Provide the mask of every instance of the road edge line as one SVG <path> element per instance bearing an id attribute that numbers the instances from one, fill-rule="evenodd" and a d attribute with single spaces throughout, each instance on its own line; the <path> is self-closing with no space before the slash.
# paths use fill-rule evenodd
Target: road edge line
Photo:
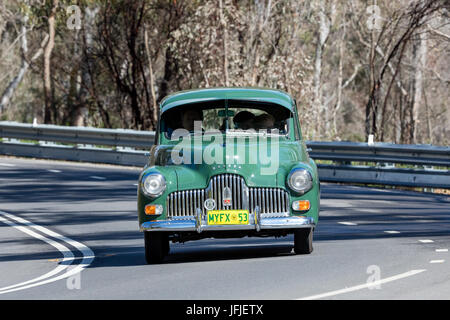
<path id="1" fill-rule="evenodd" d="M 294 300 L 314 300 L 334 296 L 341 294 L 357 291 L 363 289 L 368 289 L 371 287 L 406 278 L 426 271 L 426 269 L 419 269 L 417 270 L 413 270 L 400 274 L 383 279 L 347 288 L 328 292 L 324 293 L 296 299 Z"/>

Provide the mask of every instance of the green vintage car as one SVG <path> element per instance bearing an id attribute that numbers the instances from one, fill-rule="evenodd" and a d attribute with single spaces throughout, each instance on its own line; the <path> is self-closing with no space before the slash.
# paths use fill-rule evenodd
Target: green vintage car
<path id="1" fill-rule="evenodd" d="M 257 237 L 278 237 L 294 234 L 294 252 L 298 254 L 308 254 L 312 252 L 313 233 L 319 219 L 320 187 L 316 165 L 309 156 L 301 132 L 296 103 L 288 94 L 278 90 L 254 88 L 214 88 L 184 91 L 170 95 L 161 102 L 155 143 L 151 149 L 148 163 L 140 175 L 138 191 L 138 211 L 140 230 L 144 232 L 146 259 L 148 263 L 160 263 L 170 252 L 170 242 L 182 242 L 204 238 Z"/>

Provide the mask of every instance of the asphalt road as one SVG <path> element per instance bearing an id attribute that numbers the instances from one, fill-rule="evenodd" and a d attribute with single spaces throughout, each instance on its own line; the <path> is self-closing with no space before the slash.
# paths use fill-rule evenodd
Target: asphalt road
<path id="1" fill-rule="evenodd" d="M 144 257 L 143 234 L 139 232 L 136 211 L 136 184 L 139 170 L 130 168 L 8 158 L 0 157 L 0 299 L 304 299 L 450 299 L 450 197 L 410 192 L 328 184 L 322 184 L 321 217 L 314 236 L 314 253 L 303 256 L 292 254 L 293 237 L 280 238 L 208 239 L 180 244 L 171 244 L 171 254 L 163 265 L 146 265 Z"/>

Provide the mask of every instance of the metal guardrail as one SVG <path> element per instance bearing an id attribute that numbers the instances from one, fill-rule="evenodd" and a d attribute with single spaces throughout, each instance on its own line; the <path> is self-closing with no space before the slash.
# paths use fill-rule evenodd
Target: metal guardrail
<path id="1" fill-rule="evenodd" d="M 71 144 L 100 145 L 107 146 L 141 148 L 148 148 L 153 144 L 155 133 L 151 132 L 139 131 L 123 129 L 104 129 L 84 127 L 73 127 L 49 125 L 38 125 L 19 123 L 14 122 L 0 121 L 0 137 L 27 140 L 34 140 L 52 142 L 57 142 Z"/>
<path id="2" fill-rule="evenodd" d="M 113 164 L 133 166 L 144 166 L 147 161 L 146 151 L 153 145 L 155 133 L 151 132 L 117 129 L 104 129 L 84 127 L 75 127 L 48 125 L 37 125 L 0 121 L 0 140 L 7 138 L 8 141 L 0 141 L 0 154 L 7 155 L 62 160 Z"/>
<path id="3" fill-rule="evenodd" d="M 401 145 L 385 143 L 375 143 L 371 145 L 365 143 L 343 142 L 308 142 L 307 146 L 311 149 L 310 156 L 316 160 L 331 160 L 334 164 L 318 164 L 320 181 L 391 185 L 396 186 L 403 186 L 437 188 L 450 188 L 450 147 L 444 147 L 428 145 Z"/>
<path id="4" fill-rule="evenodd" d="M 324 160 L 329 160 L 345 162 L 351 161 L 366 162 L 374 162 L 397 163 L 426 166 L 450 166 L 450 148 L 428 145 L 401 145 L 385 143 L 375 143 L 371 146 L 366 143 L 342 142 L 309 142 L 308 146 L 314 151 L 310 152 L 311 157 Z"/>
<path id="5" fill-rule="evenodd" d="M 331 164 L 318 163 L 320 181 L 341 182 L 439 188 L 450 188 L 450 147 L 442 147 L 427 145 L 401 145 L 382 143 L 373 144 L 348 142 L 320 142 L 312 141 L 307 143 L 312 158 L 316 160 L 325 160 Z M 6 155 L 112 164 L 135 166 L 144 166 L 147 161 L 147 151 L 153 144 L 155 133 L 151 132 L 117 129 L 103 129 L 80 127 L 69 127 L 49 125 L 36 125 L 2 121 L 0 125 L 0 154 Z M 433 166 L 441 167 L 436 170 Z"/>

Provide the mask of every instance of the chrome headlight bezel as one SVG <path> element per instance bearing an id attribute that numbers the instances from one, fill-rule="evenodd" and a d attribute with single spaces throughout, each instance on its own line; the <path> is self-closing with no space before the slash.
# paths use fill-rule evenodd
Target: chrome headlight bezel
<path id="1" fill-rule="evenodd" d="M 165 179 L 163 175 L 158 173 L 151 173 L 142 178 L 141 183 L 141 189 L 144 194 L 145 195 L 151 198 L 156 198 L 160 196 L 165 192 L 167 184 Z M 154 191 L 149 188 L 152 181 L 156 181 L 159 185 Z"/>
<path id="2" fill-rule="evenodd" d="M 300 195 L 304 194 L 313 188 L 313 179 L 311 173 L 307 170 L 303 168 L 296 168 L 292 170 L 291 171 L 287 178 L 287 183 L 290 189 L 296 193 Z M 300 181 L 295 181 L 296 179 L 300 179 Z"/>

